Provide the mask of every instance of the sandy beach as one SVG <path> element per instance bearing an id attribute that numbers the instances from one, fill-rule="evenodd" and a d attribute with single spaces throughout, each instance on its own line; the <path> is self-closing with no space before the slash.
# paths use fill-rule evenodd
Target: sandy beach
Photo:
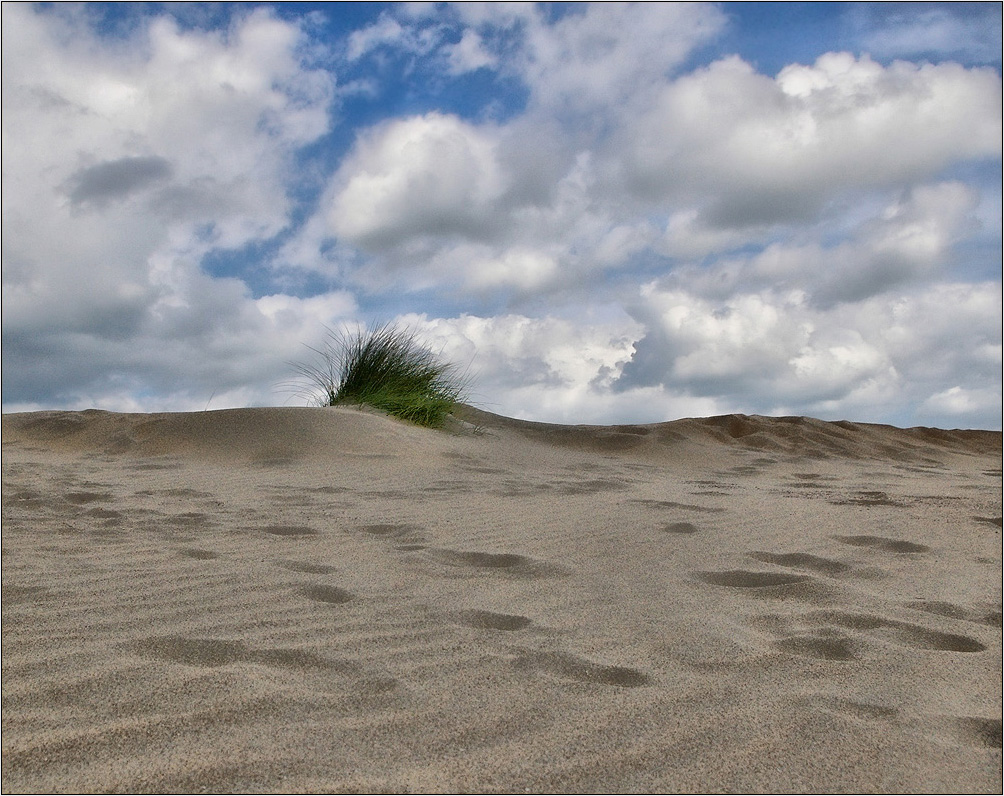
<path id="1" fill-rule="evenodd" d="M 637 426 L 557 426 L 516 421 L 469 408 L 446 430 L 432 431 L 355 408 L 260 408 L 173 414 L 119 414 L 97 411 L 12 414 L 3 416 L 3 791 L 8 792 L 1001 792 L 1002 441 L 1000 432 L 948 431 L 738 415 Z"/>

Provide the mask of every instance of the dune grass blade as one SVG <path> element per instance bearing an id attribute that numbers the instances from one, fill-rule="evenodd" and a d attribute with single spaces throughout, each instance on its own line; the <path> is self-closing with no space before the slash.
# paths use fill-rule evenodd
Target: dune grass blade
<path id="1" fill-rule="evenodd" d="M 462 398 L 466 384 L 452 365 L 440 362 L 433 354 L 419 345 L 412 333 L 388 324 L 369 331 L 352 334 L 331 332 L 324 349 L 313 349 L 319 356 L 317 364 L 296 366 L 300 373 L 322 390 L 321 405 L 352 403 L 370 405 L 397 417 L 426 426 L 440 427 Z"/>

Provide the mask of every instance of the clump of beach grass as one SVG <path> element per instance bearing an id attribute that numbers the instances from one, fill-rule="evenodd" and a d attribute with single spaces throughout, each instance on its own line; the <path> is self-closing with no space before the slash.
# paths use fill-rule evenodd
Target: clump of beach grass
<path id="1" fill-rule="evenodd" d="M 341 332 L 330 330 L 324 346 L 319 349 L 310 348 L 318 355 L 314 363 L 293 365 L 312 386 L 322 391 L 317 403 L 322 406 L 345 404 L 368 405 L 396 417 L 433 428 L 441 427 L 465 396 L 467 381 L 454 365 L 442 361 L 419 343 L 414 332 L 390 323 L 366 330 Z"/>

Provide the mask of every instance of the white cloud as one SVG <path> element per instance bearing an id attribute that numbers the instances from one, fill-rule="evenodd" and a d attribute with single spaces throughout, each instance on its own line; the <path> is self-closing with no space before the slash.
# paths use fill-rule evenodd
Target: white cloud
<path id="1" fill-rule="evenodd" d="M 173 405 L 219 381 L 220 394 L 261 395 L 245 386 L 280 370 L 280 330 L 258 309 L 242 280 L 212 278 L 201 271 L 200 260 L 211 249 L 236 247 L 276 234 L 290 222 L 289 168 L 294 150 L 325 132 L 333 82 L 329 75 L 303 66 L 298 52 L 300 32 L 261 9 L 238 19 L 226 32 L 181 31 L 169 18 L 157 18 L 114 46 L 101 42 L 76 18 L 20 6 L 4 6 L 3 46 L 4 114 L 4 326 L 5 386 L 29 404 L 39 395 L 68 406 L 130 407 L 129 394 L 151 394 L 149 404 Z"/>
<path id="2" fill-rule="evenodd" d="M 575 424 L 579 423 L 644 422 L 690 416 L 704 416 L 740 410 L 741 406 L 709 397 L 655 387 L 613 389 L 623 367 L 630 358 L 642 327 L 615 308 L 584 321 L 553 316 L 535 317 L 513 314 L 485 317 L 465 314 L 455 318 L 430 318 L 424 314 L 408 314 L 396 319 L 400 324 L 415 331 L 420 341 L 430 350 L 461 368 L 471 379 L 471 399 L 482 408 L 530 420 Z"/>
<path id="3" fill-rule="evenodd" d="M 999 408 L 1001 400 L 1001 393 L 986 389 L 966 389 L 959 386 L 954 386 L 946 390 L 934 394 L 920 405 L 917 416 L 921 419 L 928 417 L 942 418 L 949 417 L 965 423 L 986 416 Z"/>
<path id="4" fill-rule="evenodd" d="M 795 285 L 809 291 L 814 302 L 821 304 L 862 300 L 874 295 L 918 283 L 937 276 L 951 256 L 952 248 L 975 224 L 971 214 L 977 202 L 973 192 L 957 181 L 932 185 L 921 185 L 886 206 L 879 216 L 866 220 L 843 242 L 830 248 L 814 244 L 799 246 L 771 245 L 751 260 L 749 269 L 738 278 L 755 280 L 763 284 L 778 283 Z"/>
<path id="5" fill-rule="evenodd" d="M 876 193 L 914 184 L 958 161 L 996 156 L 1000 150 L 999 77 L 987 71 L 895 64 L 891 67 L 832 53 L 810 67 L 789 67 L 773 80 L 734 57 L 677 79 L 662 78 L 657 100 L 641 114 L 605 115 L 608 126 L 620 127 L 611 139 L 584 140 L 535 111 L 501 126 L 476 124 L 438 113 L 392 121 L 365 132 L 336 175 L 327 201 L 330 233 L 377 256 L 366 266 L 367 282 L 424 289 L 440 278 L 479 294 L 492 287 L 549 290 L 596 284 L 606 272 L 652 256 L 695 259 L 752 245 L 765 246 L 778 237 L 779 225 L 811 226 L 833 202 L 874 202 Z M 779 246 L 817 255 L 830 264 L 816 286 L 820 301 L 852 300 L 938 270 L 979 197 L 959 183 L 917 188 L 868 230 L 856 229 L 857 242 L 823 246 L 809 238 Z M 739 277 L 767 278 L 780 247 L 773 246 L 762 257 L 763 272 L 740 268 Z M 592 17 L 570 15 L 553 27 L 570 24 L 579 34 Z M 661 238 L 653 223 L 664 218 Z"/>
<path id="6" fill-rule="evenodd" d="M 430 319 L 423 315 L 404 316 L 398 320 L 416 330 L 430 350 L 440 353 L 447 360 L 471 368 L 473 401 L 489 410 L 506 412 L 526 419 L 556 422 L 609 422 L 612 413 L 628 422 L 634 416 L 651 418 L 654 407 L 708 407 L 712 402 L 644 392 L 653 400 L 638 402 L 639 394 L 630 395 L 613 392 L 610 387 L 631 355 L 640 327 L 620 313 L 613 318 L 587 324 L 551 316 L 539 318 L 510 314 L 491 317 L 468 315 L 447 319 Z"/>
<path id="7" fill-rule="evenodd" d="M 533 22 L 539 19 L 540 11 L 538 4 L 530 2 L 465 2 L 453 4 L 447 7 L 463 24 L 480 29 L 490 28 L 499 28 L 510 29 L 516 26 Z M 436 12 L 441 13 L 443 5 L 430 4 L 429 8 Z"/>
<path id="8" fill-rule="evenodd" d="M 482 39 L 474 30 L 468 29 L 463 33 L 460 41 L 449 49 L 449 71 L 453 74 L 461 74 L 487 67 L 493 67 L 498 63 L 498 59 L 492 54 L 486 50 Z"/>
<path id="9" fill-rule="evenodd" d="M 50 405 L 202 409 L 205 402 L 268 403 L 304 344 L 318 344 L 324 328 L 383 311 L 413 324 L 447 355 L 477 372 L 475 400 L 506 414 L 564 422 L 629 422 L 736 411 L 779 412 L 900 422 L 999 424 L 1000 378 L 999 186 L 977 171 L 1000 169 L 1001 83 L 996 70 L 898 62 L 834 52 L 768 77 L 734 56 L 682 73 L 682 65 L 725 24 L 716 5 L 648 3 L 545 8 L 507 4 L 396 7 L 342 40 L 320 42 L 262 9 L 236 12 L 227 31 L 180 26 L 165 17 L 145 21 L 113 41 L 90 31 L 79 12 L 4 5 L 4 380 L 24 407 L 43 397 Z M 465 115 L 419 106 L 407 91 L 375 122 L 372 115 L 336 164 L 326 160 L 335 77 L 310 63 L 311 54 L 340 60 L 350 79 L 337 95 L 349 106 L 383 101 L 392 70 L 430 86 L 521 85 L 500 122 L 487 122 L 489 101 Z M 262 262 L 217 267 L 241 246 L 262 244 Z M 305 180 L 322 192 L 316 207 L 298 207 L 292 197 Z"/>
<path id="10" fill-rule="evenodd" d="M 1001 9 L 998 3 L 965 4 L 909 4 L 902 10 L 895 4 L 862 4 L 851 12 L 852 21 L 859 30 L 864 48 L 877 57 L 912 58 L 917 57 L 964 58 L 977 63 L 992 63 L 1001 57 Z"/>
<path id="11" fill-rule="evenodd" d="M 665 291 L 652 284 L 643 287 L 635 316 L 647 329 L 646 337 L 636 348 L 636 354 L 628 371 L 628 383 L 692 386 L 701 395 L 713 387 L 731 393 L 740 384 L 770 384 L 782 374 L 788 361 L 802 352 L 811 335 L 812 326 L 802 311 L 803 297 L 797 293 L 785 296 L 748 294 L 735 296 L 715 305 L 681 290 Z"/>
<path id="12" fill-rule="evenodd" d="M 365 28 L 353 32 L 348 39 L 347 57 L 351 61 L 357 60 L 373 50 L 381 46 L 400 46 L 406 43 L 409 37 L 405 29 L 392 17 L 386 14 L 382 14 L 377 22 Z"/>
<path id="13" fill-rule="evenodd" d="M 867 58 L 834 52 L 820 57 L 813 66 L 788 66 L 775 79 L 756 73 L 750 65 L 735 57 L 717 62 L 667 84 L 646 114 L 626 121 L 618 138 L 626 183 L 649 201 L 699 204 L 709 224 L 723 228 L 810 219 L 823 203 L 845 190 L 889 187 L 928 178 L 958 160 L 999 157 L 1001 149 L 1001 108 L 1000 79 L 993 70 L 966 70 L 954 63 L 919 66 L 899 61 L 885 68 Z"/>
<path id="14" fill-rule="evenodd" d="M 717 397 L 765 414 L 784 412 L 794 404 L 801 412 L 834 417 L 858 407 L 872 411 L 887 400 L 901 407 L 900 423 L 938 408 L 927 400 L 932 386 L 953 381 L 981 394 L 999 394 L 1001 309 L 999 285 L 935 284 L 908 296 L 885 296 L 827 308 L 813 307 L 800 292 L 739 294 L 714 302 L 680 290 L 667 291 L 652 283 L 643 289 L 632 314 L 647 331 L 635 345 L 635 355 L 623 370 L 622 387 L 661 386 L 696 396 Z M 996 393 L 988 386 L 998 382 Z"/>
<path id="15" fill-rule="evenodd" d="M 396 244 L 411 236 L 462 234 L 481 238 L 491 226 L 493 204 L 505 189 L 505 174 L 496 157 L 497 143 L 490 134 L 453 116 L 431 113 L 419 117 L 397 120 L 371 131 L 361 139 L 336 176 L 337 191 L 328 214 L 330 227 L 338 236 L 367 248 L 382 249 Z"/>
<path id="16" fill-rule="evenodd" d="M 736 292 L 771 288 L 802 291 L 810 302 L 822 306 L 862 300 L 888 291 L 907 288 L 944 275 L 957 245 L 980 227 L 975 215 L 978 199 L 975 191 L 958 181 L 920 185 L 871 208 L 870 212 L 844 228 L 835 242 L 826 243 L 810 230 L 809 234 L 772 240 L 767 228 L 748 230 L 718 229 L 703 225 L 696 210 L 672 216 L 657 248 L 668 255 L 699 259 L 714 252 L 719 254 L 713 264 L 677 267 L 665 281 L 706 298 L 723 298 Z M 750 254 L 727 253 L 751 242 L 758 244 Z"/>
<path id="17" fill-rule="evenodd" d="M 723 28 L 726 18 L 716 7 L 709 4 L 644 3 L 633 5 L 614 3 L 586 4 L 581 12 L 571 11 L 550 25 L 538 16 L 528 24 L 525 51 L 517 67 L 532 90 L 534 103 L 553 112 L 603 110 L 621 106 L 631 98 L 646 97 L 650 88 L 657 85 L 698 46 Z"/>
<path id="18" fill-rule="evenodd" d="M 552 280 L 557 269 L 556 259 L 544 252 L 531 249 L 511 248 L 497 255 L 490 253 L 486 256 L 473 258 L 466 266 L 468 273 L 466 283 L 475 290 L 483 290 L 511 286 L 524 291 L 529 291 L 542 286 Z"/>
<path id="19" fill-rule="evenodd" d="M 398 11 L 402 20 L 396 19 L 394 13 L 383 12 L 376 22 L 349 34 L 345 56 L 351 63 L 372 55 L 379 57 L 386 53 L 401 53 L 411 56 L 424 56 L 434 52 L 442 45 L 445 29 L 439 21 L 433 4 L 423 9 L 420 4 L 413 4 L 410 10 L 408 5 L 402 4 Z"/>

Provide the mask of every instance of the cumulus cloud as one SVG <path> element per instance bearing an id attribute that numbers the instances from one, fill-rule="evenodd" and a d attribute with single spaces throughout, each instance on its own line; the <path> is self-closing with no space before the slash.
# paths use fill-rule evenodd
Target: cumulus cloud
<path id="1" fill-rule="evenodd" d="M 683 286 L 703 298 L 723 298 L 742 290 L 777 288 L 802 291 L 810 303 L 821 306 L 860 300 L 895 289 L 907 288 L 943 274 L 952 260 L 954 246 L 980 227 L 975 214 L 978 198 L 972 189 L 957 181 L 931 184 L 921 184 L 874 208 L 873 213 L 846 229 L 844 235 L 829 245 L 819 239 L 771 241 L 747 256 L 735 254 L 719 257 L 713 265 L 681 266 L 663 280 L 666 285 Z M 694 213 L 688 218 L 672 217 L 659 246 L 666 254 L 701 255 L 716 251 L 727 251 L 746 239 L 736 232 L 718 232 L 701 226 Z"/>
<path id="2" fill-rule="evenodd" d="M 679 290 L 665 290 L 653 283 L 644 287 L 631 313 L 647 332 L 635 345 L 635 355 L 624 367 L 619 386 L 629 388 L 660 385 L 698 396 L 716 397 L 767 414 L 785 413 L 794 405 L 826 418 L 853 408 L 870 410 L 893 397 L 905 408 L 903 420 L 931 415 L 930 390 L 946 378 L 963 377 L 969 381 L 965 388 L 1000 395 L 987 385 L 1000 380 L 1001 295 L 997 285 L 935 284 L 907 295 L 883 296 L 823 309 L 811 306 L 801 292 L 741 294 L 713 302 Z"/>
<path id="3" fill-rule="evenodd" d="M 728 24 L 720 8 L 709 4 L 596 4 L 544 8 L 527 4 L 414 5 L 386 8 L 370 23 L 324 42 L 263 8 L 235 11 L 227 29 L 180 24 L 167 15 L 144 18 L 112 40 L 96 33 L 78 13 L 4 5 L 4 371 L 7 405 L 196 408 L 215 392 L 214 405 L 267 402 L 302 347 L 320 342 L 325 324 L 396 319 L 415 326 L 434 348 L 477 374 L 475 399 L 505 414 L 564 422 L 635 422 L 732 411 L 811 414 L 904 423 L 1000 424 L 999 184 L 1002 97 L 999 72 L 936 58 L 889 62 L 887 55 L 908 54 L 924 25 L 944 56 L 965 33 L 965 17 L 939 7 L 871 25 L 873 54 L 834 52 L 763 75 L 750 61 L 721 52 L 692 65 Z M 361 107 L 355 128 L 329 136 L 335 103 L 343 120 Z M 484 99 L 450 105 L 459 87 Z"/>
<path id="4" fill-rule="evenodd" d="M 918 410 L 918 418 L 937 418 L 943 424 L 945 418 L 952 418 L 962 427 L 966 427 L 993 412 L 999 407 L 1001 399 L 1000 393 L 987 389 L 967 389 L 957 385 L 932 395 L 922 403 Z"/>
<path id="5" fill-rule="evenodd" d="M 652 68 L 646 86 L 658 88 L 645 112 L 623 118 L 606 117 L 616 133 L 590 142 L 571 139 L 560 123 L 541 122 L 537 111 L 504 125 L 476 123 L 437 113 L 396 120 L 364 132 L 334 178 L 327 202 L 329 233 L 374 255 L 357 274 L 366 283 L 423 291 L 442 283 L 454 294 L 509 290 L 521 294 L 589 289 L 626 265 L 663 262 L 662 268 L 697 284 L 731 290 L 748 280 L 761 286 L 779 282 L 808 291 L 810 301 L 823 305 L 860 299 L 936 274 L 949 259 L 953 245 L 972 230 L 977 194 L 960 182 L 920 183 L 953 163 L 1000 155 L 999 78 L 989 70 L 966 70 L 952 63 L 933 67 L 902 63 L 884 67 L 866 57 L 831 53 L 810 66 L 790 66 L 773 79 L 758 73 L 735 57 L 673 79 Z M 811 231 L 829 205 L 851 196 L 864 206 L 884 193 L 886 201 L 835 240 L 823 240 Z M 575 42 L 598 22 L 587 15 L 569 16 L 553 26 L 550 36 Z M 686 263 L 752 246 L 760 250 L 744 259 L 728 256 L 712 269 Z M 602 46 L 610 58 L 617 41 L 627 63 L 632 39 L 608 33 Z M 778 228 L 802 227 L 806 233 L 779 241 Z M 540 140 L 552 142 L 534 158 Z"/>
<path id="6" fill-rule="evenodd" d="M 770 78 L 735 56 L 678 76 L 672 71 L 722 20 L 699 9 L 659 8 L 626 14 L 621 6 L 597 5 L 550 22 L 534 11 L 503 20 L 525 31 L 520 54 L 509 61 L 532 89 L 528 113 L 503 125 L 421 116 L 375 129 L 360 141 L 339 174 L 332 230 L 374 254 L 361 272 L 409 290 L 446 289 L 453 294 L 584 295 L 596 290 L 625 304 L 637 324 L 634 345 L 605 393 L 589 380 L 585 389 L 597 400 L 645 389 L 736 407 L 754 405 L 764 411 L 807 406 L 824 415 L 894 400 L 919 374 L 879 331 L 899 291 L 916 297 L 951 273 L 958 245 L 978 232 L 979 187 L 937 177 L 954 164 L 999 158 L 1001 145 L 1000 78 L 993 70 L 897 62 L 885 66 L 864 55 L 830 52 L 808 65 L 792 64 Z M 552 142 L 545 158 L 547 179 L 538 184 L 541 169 L 525 168 L 527 152 L 544 139 Z M 662 273 L 635 298 L 619 270 Z M 490 13 L 474 8 L 468 21 L 485 37 L 496 22 Z M 569 114 L 600 108 L 597 125 L 568 127 Z M 656 56 L 645 45 L 672 27 L 679 36 Z M 526 377 L 533 369 L 501 360 L 498 365 Z M 916 408 L 928 398 L 919 390 L 903 401 Z M 981 320 L 993 325 L 993 308 Z"/>
<path id="7" fill-rule="evenodd" d="M 247 398 L 254 357 L 262 355 L 266 372 L 277 373 L 276 351 L 266 352 L 277 331 L 254 302 L 242 280 L 210 278 L 199 269 L 202 256 L 214 247 L 232 248 L 275 234 L 289 223 L 289 163 L 296 148 L 325 132 L 333 87 L 328 74 L 305 67 L 298 53 L 299 30 L 263 11 L 254 11 L 223 32 L 183 31 L 169 18 L 158 18 L 117 46 L 104 46 L 76 17 L 40 12 L 30 6 L 4 7 L 4 375 L 5 397 L 25 406 L 44 399 L 70 405 L 126 406 L 129 390 L 155 394 L 150 403 L 177 404 L 184 393 L 200 393 L 212 379 Z"/>
<path id="8" fill-rule="evenodd" d="M 647 113 L 625 124 L 618 141 L 625 183 L 631 190 L 650 201 L 700 204 L 701 219 L 713 229 L 810 220 L 824 203 L 846 190 L 893 187 L 929 178 L 958 160 L 1000 157 L 1001 121 L 1000 77 L 992 70 L 968 70 L 952 63 L 935 66 L 897 62 L 885 68 L 867 57 L 834 52 L 820 57 L 813 66 L 791 65 L 774 78 L 762 75 L 737 57 L 721 60 L 667 84 Z"/>
<path id="9" fill-rule="evenodd" d="M 736 410 L 733 406 L 712 397 L 694 396 L 681 391 L 652 387 L 616 388 L 616 383 L 644 328 L 616 308 L 609 308 L 583 323 L 578 319 L 553 316 L 533 317 L 513 313 L 488 317 L 466 314 L 450 318 L 430 318 L 424 314 L 406 314 L 398 320 L 415 331 L 426 348 L 467 369 L 472 381 L 472 399 L 483 408 L 531 420 L 551 422 L 606 424 L 614 416 L 621 422 L 650 422 L 655 418 L 702 416 Z"/>
<path id="10" fill-rule="evenodd" d="M 505 175 L 496 157 L 497 144 L 491 133 L 447 115 L 434 113 L 393 122 L 372 131 L 361 139 L 334 179 L 339 185 L 328 215 L 332 231 L 338 236 L 362 246 L 378 250 L 392 246 L 411 237 L 462 235 L 469 238 L 482 238 L 491 227 L 493 205 L 505 189 Z"/>
<path id="11" fill-rule="evenodd" d="M 580 112 L 620 105 L 630 98 L 647 97 L 649 89 L 655 87 L 697 47 L 724 27 L 726 18 L 715 6 L 702 4 L 643 3 L 632 6 L 614 3 L 586 4 L 582 13 L 572 11 L 550 25 L 537 15 L 528 21 L 525 49 L 516 63 L 528 85 L 532 88 L 534 103 L 553 112 Z"/>

